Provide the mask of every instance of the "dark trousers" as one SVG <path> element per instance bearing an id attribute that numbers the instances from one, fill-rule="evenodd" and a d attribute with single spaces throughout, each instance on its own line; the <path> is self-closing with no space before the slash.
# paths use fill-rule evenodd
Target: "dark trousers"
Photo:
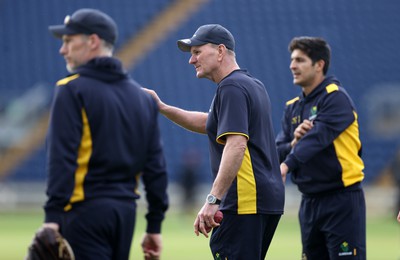
<path id="1" fill-rule="evenodd" d="M 281 215 L 256 214 L 252 215 L 235 215 L 224 213 L 224 217 L 220 226 L 214 229 L 210 241 L 210 246 L 214 259 L 219 260 L 243 260 L 247 259 L 256 260 L 263 260 L 265 257 L 280 219 Z"/>
<path id="2" fill-rule="evenodd" d="M 311 260 L 330 259 L 338 259 L 342 260 L 347 259 L 366 259 L 366 212 L 364 194 L 362 190 L 356 190 L 352 191 L 343 191 L 319 197 L 309 197 L 303 196 L 301 203 L 299 214 L 303 248 L 303 259 Z"/>
<path id="3" fill-rule="evenodd" d="M 61 228 L 61 232 L 70 244 L 75 254 L 76 260 L 125 260 L 129 259 L 129 255 L 135 223 L 136 209 L 135 201 L 130 200 L 104 199 L 97 199 L 87 202 L 77 203 L 70 211 L 65 214 Z"/>

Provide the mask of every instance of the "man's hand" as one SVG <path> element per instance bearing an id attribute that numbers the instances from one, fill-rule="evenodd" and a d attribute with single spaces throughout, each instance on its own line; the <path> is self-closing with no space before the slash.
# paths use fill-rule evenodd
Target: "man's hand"
<path id="1" fill-rule="evenodd" d="M 210 204 L 206 202 L 201 209 L 198 214 L 195 220 L 194 225 L 194 231 L 197 236 L 201 233 L 207 238 L 208 238 L 208 233 L 210 229 L 207 230 L 207 226 L 212 228 L 216 227 L 220 225 L 219 223 L 215 222 L 214 217 L 219 208 L 219 205 L 216 205 Z"/>
<path id="2" fill-rule="evenodd" d="M 162 111 L 162 110 L 165 105 L 161 100 L 160 98 L 155 91 L 150 89 L 144 88 L 142 86 L 142 90 L 143 90 L 151 95 L 156 102 L 158 106 L 160 111 Z"/>
<path id="3" fill-rule="evenodd" d="M 286 178 L 288 171 L 289 170 L 287 165 L 285 163 L 281 163 L 280 166 L 281 176 L 284 184 L 285 184 Z"/>
<path id="4" fill-rule="evenodd" d="M 162 238 L 161 234 L 154 234 L 146 233 L 143 238 L 141 244 L 145 259 L 146 260 L 159 260 L 161 255 L 162 247 Z"/>
<path id="5" fill-rule="evenodd" d="M 295 129 L 294 134 L 294 138 L 291 143 L 291 146 L 294 147 L 297 143 L 308 131 L 312 129 L 313 125 L 313 122 L 309 120 L 306 119 Z"/>
<path id="6" fill-rule="evenodd" d="M 56 231 L 59 231 L 59 224 L 57 223 L 51 222 L 47 222 L 49 223 L 43 223 L 42 226 L 44 228 L 50 228 Z"/>

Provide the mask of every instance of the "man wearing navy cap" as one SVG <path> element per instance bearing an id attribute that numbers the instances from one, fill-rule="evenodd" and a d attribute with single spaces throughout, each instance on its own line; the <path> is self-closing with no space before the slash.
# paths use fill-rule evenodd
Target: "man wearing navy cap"
<path id="1" fill-rule="evenodd" d="M 156 99 L 161 113 L 174 122 L 191 131 L 208 135 L 211 165 L 214 182 L 203 206 L 196 217 L 194 224 L 194 230 L 197 235 L 201 233 L 208 238 L 208 231 L 213 227 L 210 245 L 214 259 L 246 259 L 259 260 L 264 259 L 283 211 L 284 203 L 284 187 L 280 172 L 277 152 L 274 141 L 275 137 L 271 117 L 271 106 L 269 97 L 263 83 L 238 66 L 235 56 L 235 40 L 231 33 L 221 25 L 214 24 L 200 26 L 191 38 L 179 40 L 177 44 L 182 51 L 192 53 L 189 62 L 195 67 L 197 78 L 207 78 L 217 84 L 217 90 L 208 113 L 189 111 L 165 104 L 153 90 L 146 90 Z M 219 209 L 223 212 L 223 221 L 219 224 L 215 222 L 214 216 Z"/>
<path id="2" fill-rule="evenodd" d="M 158 108 L 152 97 L 143 91 L 140 85 L 131 79 L 123 69 L 120 61 L 112 57 L 114 45 L 117 39 L 117 27 L 112 18 L 100 11 L 92 9 L 80 9 L 71 16 L 66 17 L 63 25 L 50 26 L 49 30 L 57 37 L 62 39 L 63 43 L 59 51 L 66 61 L 67 69 L 71 74 L 67 77 L 58 81 L 52 107 L 47 139 L 47 193 L 48 199 L 45 205 L 45 227 L 51 227 L 59 231 L 69 241 L 77 260 L 128 259 L 135 224 L 136 210 L 136 200 L 140 197 L 137 191 L 139 178 L 143 180 L 149 207 L 146 233 L 142 242 L 145 259 L 159 259 L 162 247 L 161 236 L 161 224 L 168 206 L 166 168 L 158 124 Z"/>

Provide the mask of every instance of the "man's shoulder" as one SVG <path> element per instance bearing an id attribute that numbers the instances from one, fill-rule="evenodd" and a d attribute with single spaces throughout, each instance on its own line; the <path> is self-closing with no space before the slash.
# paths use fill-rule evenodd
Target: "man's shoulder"
<path id="1" fill-rule="evenodd" d="M 256 79 L 251 75 L 249 74 L 247 70 L 243 69 L 238 69 L 230 72 L 226 77 L 221 80 L 220 84 L 230 84 L 237 83 L 235 84 L 245 81 L 251 81 L 252 79 Z"/>
<path id="2" fill-rule="evenodd" d="M 350 96 L 347 92 L 346 89 L 339 85 L 334 83 L 329 83 L 324 89 L 326 90 L 322 92 L 325 97 L 328 98 L 328 96 L 330 100 L 337 100 L 335 101 L 344 100 L 350 100 L 351 104 L 352 102 L 352 100 Z"/>
<path id="3" fill-rule="evenodd" d="M 233 89 L 231 87 L 242 90 L 242 91 L 247 92 L 252 91 L 252 89 L 257 89 L 260 87 L 265 88 L 264 84 L 258 79 L 252 76 L 245 70 L 235 70 L 225 78 L 218 84 L 218 86 L 220 90 L 225 89 L 226 92 L 228 88 L 229 89 Z"/>

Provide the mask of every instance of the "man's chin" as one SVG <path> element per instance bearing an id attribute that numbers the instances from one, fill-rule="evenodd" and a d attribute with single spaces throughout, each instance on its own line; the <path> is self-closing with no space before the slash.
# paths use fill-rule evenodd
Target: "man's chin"
<path id="1" fill-rule="evenodd" d="M 199 72 L 197 72 L 196 75 L 197 78 L 204 78 L 204 75 Z"/>
<path id="2" fill-rule="evenodd" d="M 294 85 L 300 85 L 301 83 L 301 81 L 297 79 L 294 79 L 293 82 Z"/>
<path id="3" fill-rule="evenodd" d="M 74 73 L 76 69 L 76 68 L 71 66 L 67 64 L 66 67 L 67 71 L 70 73 Z"/>

